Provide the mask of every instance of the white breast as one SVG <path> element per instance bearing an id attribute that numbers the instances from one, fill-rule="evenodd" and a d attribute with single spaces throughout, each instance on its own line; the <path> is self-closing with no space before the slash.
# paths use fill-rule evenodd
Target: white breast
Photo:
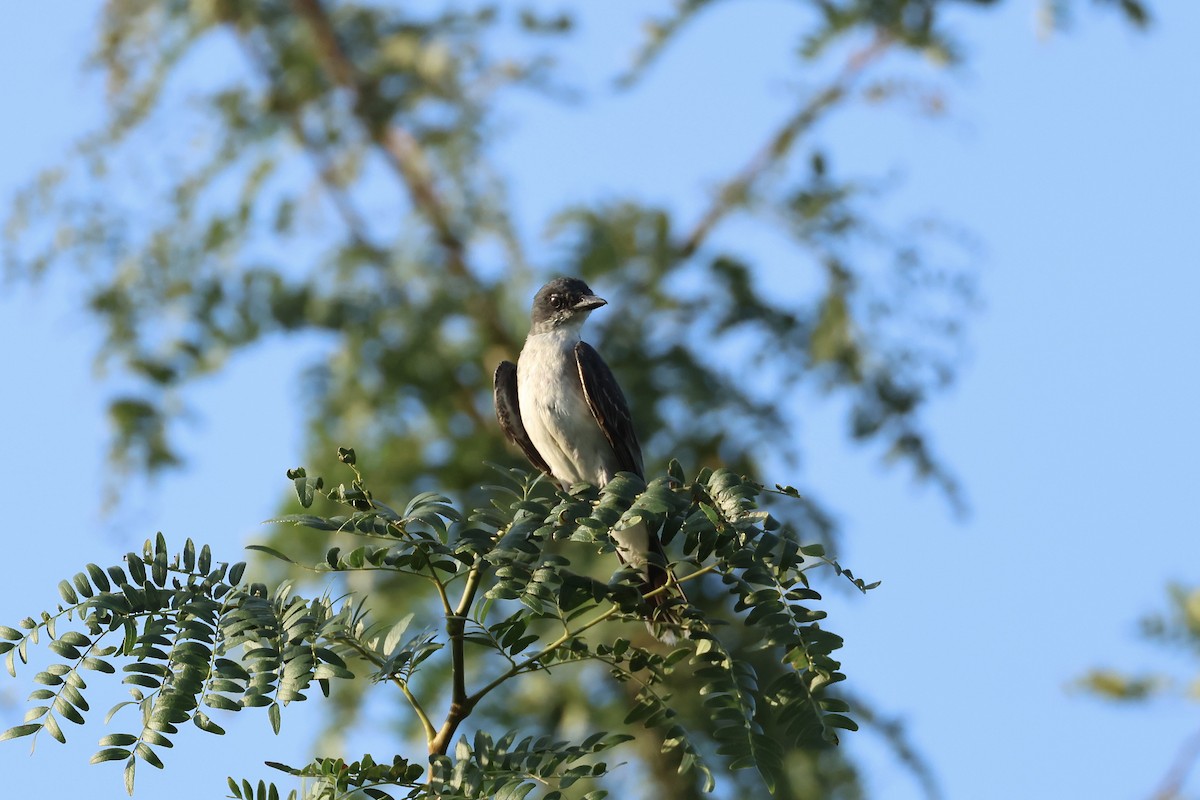
<path id="1" fill-rule="evenodd" d="M 573 347 L 579 342 L 578 328 L 564 327 L 547 333 L 529 336 L 518 360 L 518 395 L 522 420 L 531 441 L 550 467 L 554 477 L 566 485 L 583 481 L 602 487 L 618 469 L 616 456 L 588 407 L 579 378 Z"/>

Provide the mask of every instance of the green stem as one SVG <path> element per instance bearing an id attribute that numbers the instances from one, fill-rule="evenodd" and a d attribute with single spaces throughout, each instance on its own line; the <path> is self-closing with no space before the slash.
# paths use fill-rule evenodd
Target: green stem
<path id="1" fill-rule="evenodd" d="M 483 687 L 468 699 L 473 705 L 481 700 L 485 695 L 506 681 L 519 674 L 581 633 L 613 617 L 620 611 L 619 607 L 614 605 L 573 632 L 568 631 L 541 650 L 520 662 Z"/>
<path id="2" fill-rule="evenodd" d="M 428 742 L 436 736 L 436 731 L 430 719 L 424 710 L 418 699 L 408 687 L 407 682 L 393 675 L 392 680 L 400 689 L 417 715 L 422 725 L 425 734 Z"/>
<path id="3" fill-rule="evenodd" d="M 408 687 L 407 682 L 397 676 L 393 675 L 389 679 L 398 686 L 412 707 L 422 725 L 427 741 L 432 741 L 437 734 L 437 732 L 419 700 Z M 346 637 L 342 639 L 367 660 L 378 667 L 382 667 L 384 661 L 356 640 Z"/>
<path id="4" fill-rule="evenodd" d="M 429 751 L 431 755 L 444 755 L 457 728 L 474 707 L 481 695 L 468 696 L 465 681 L 465 630 L 466 620 L 482 580 L 485 561 L 478 559 L 468 574 L 457 608 L 451 611 L 448 600 L 445 601 L 447 625 L 451 646 L 452 670 L 452 695 L 450 708 L 440 730 L 429 741 Z"/>

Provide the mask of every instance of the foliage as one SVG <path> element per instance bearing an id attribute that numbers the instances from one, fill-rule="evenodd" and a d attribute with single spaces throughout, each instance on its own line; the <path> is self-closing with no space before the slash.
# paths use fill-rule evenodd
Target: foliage
<path id="1" fill-rule="evenodd" d="M 1141 632 L 1145 638 L 1166 647 L 1181 649 L 1194 656 L 1200 653 L 1200 588 L 1174 584 L 1168 587 L 1169 608 L 1166 612 L 1146 616 L 1141 623 Z M 1179 687 L 1179 682 L 1164 674 L 1129 675 L 1116 670 L 1099 668 L 1091 671 L 1080 682 L 1081 687 L 1108 699 L 1127 701 L 1143 700 Z M 1182 687 L 1184 695 L 1200 697 L 1200 677 Z"/>
<path id="2" fill-rule="evenodd" d="M 1096 667 L 1077 681 L 1077 686 L 1105 700 L 1126 703 L 1142 703 L 1164 696 L 1194 701 L 1200 698 L 1200 670 L 1185 678 L 1160 671 L 1133 673 L 1107 667 Z M 1169 606 L 1166 612 L 1148 615 L 1141 622 L 1142 636 L 1164 647 L 1181 650 L 1197 662 L 1192 667 L 1200 666 L 1200 596 L 1200 588 L 1174 584 L 1168 587 Z M 1184 797 L 1183 786 L 1189 773 L 1200 759 L 1200 731 L 1182 744 L 1154 797 L 1158 800 L 1171 800 Z"/>
<path id="3" fill-rule="evenodd" d="M 172 557 L 162 534 L 108 570 L 91 565 L 58 587 L 64 603 L 13 628 L 0 627 L 0 648 L 11 676 L 43 637 L 59 662 L 38 673 L 26 722 L 3 733 L 3 739 L 46 734 L 65 742 L 61 719 L 82 725 L 87 711 L 85 672 L 123 675 L 132 697 L 110 710 L 108 720 L 128 705 L 141 711 L 129 731 L 104 736 L 92 762 L 124 761 L 126 787 L 132 794 L 137 763 L 162 768 L 161 754 L 186 722 L 219 736 L 224 730 L 212 716 L 262 707 L 278 733 L 282 707 L 359 675 L 397 687 L 425 734 L 429 764 L 397 756 L 393 760 L 321 758 L 301 767 L 270 765 L 309 781 L 303 797 L 339 799 L 360 791 L 371 797 L 521 798 L 540 785 L 553 797 L 579 782 L 594 782 L 610 772 L 599 756 L 633 738 L 626 730 L 633 724 L 655 732 L 681 772 L 695 774 L 708 792 L 716 786 L 715 761 L 730 769 L 754 769 L 772 794 L 782 773 L 784 749 L 836 745 L 839 731 L 857 729 L 832 687 L 845 678 L 833 656 L 842 640 L 822 627 L 807 570 L 827 563 L 865 592 L 870 587 L 825 557 L 822 545 L 802 543 L 792 529 L 756 507 L 764 487 L 726 470 L 706 471 L 686 482 L 678 465 L 648 484 L 624 472 L 598 492 L 585 485 L 553 492 L 540 476 L 497 468 L 501 483 L 488 488 L 489 505 L 462 514 L 445 496 L 418 494 L 400 513 L 373 499 L 355 466 L 355 452 L 342 449 L 339 458 L 356 471 L 353 483 L 328 490 L 302 468 L 288 473 L 305 507 L 324 494 L 347 508 L 341 516 L 298 514 L 279 520 L 324 533 L 339 532 L 353 539 L 353 548 L 333 547 L 307 569 L 337 577 L 378 570 L 402 586 L 411 606 L 401 619 L 380 618 L 369 595 L 304 599 L 286 582 L 275 588 L 242 581 L 246 564 L 214 564 L 210 550 L 188 542 Z M 569 741 L 512 730 L 497 738 L 483 728 L 455 739 L 463 722 L 500 687 L 536 673 L 600 664 L 614 682 L 632 686 L 622 729 Z M 577 569 L 599 553 L 616 562 L 609 531 L 640 520 L 661 534 L 679 557 L 672 562 L 679 588 L 716 578 L 735 602 L 733 620 L 711 616 L 675 595 L 684 644 L 669 650 L 636 634 L 649 607 L 628 569 L 603 582 Z M 769 682 L 722 642 L 721 627 L 735 621 L 753 631 L 760 649 L 784 668 Z M 708 723 L 701 729 L 682 719 L 670 702 L 681 672 L 698 682 Z M 229 779 L 232 796 L 249 800 L 278 797 L 278 786 Z M 444 718 L 431 713 L 439 684 L 424 680 L 427 673 L 451 675 Z M 441 606 L 440 627 L 413 628 L 428 599 Z M 290 557 L 268 546 L 251 546 L 284 560 Z M 785 737 L 763 732 L 769 720 Z"/>
<path id="4" fill-rule="evenodd" d="M 958 338 L 974 292 L 961 242 L 936 224 L 884 225 L 871 219 L 874 182 L 837 176 L 833 155 L 811 133 L 836 110 L 853 102 L 924 91 L 872 76 L 887 60 L 954 49 L 939 23 L 943 2 L 827 3 L 812 30 L 800 30 L 803 75 L 833 73 L 827 85 L 797 93 L 694 220 L 630 194 L 597 202 L 582 196 L 536 220 L 520 219 L 490 145 L 518 90 L 531 90 L 555 104 L 574 77 L 555 63 L 576 36 L 573 9 L 548 19 L 477 2 L 448 10 L 389 3 L 239 2 L 167 3 L 111 0 L 94 60 L 110 87 L 108 125 L 81 143 L 78 160 L 47 174 L 20 199 L 9 223 L 9 272 L 34 277 L 52 268 L 77 267 L 88 307 L 106 333 L 98 359 L 120 379 L 109 405 L 116 465 L 154 472 L 182 462 L 173 434 L 184 388 L 270 336 L 316 334 L 330 345 L 310 364 L 306 384 L 311 461 L 324 470 L 337 441 L 371 439 L 379 483 L 403 492 L 431 486 L 466 491 L 476 463 L 511 458 L 492 432 L 487 385 L 495 362 L 518 351 L 530 290 L 551 270 L 579 275 L 608 293 L 621 322 L 595 331 L 631 399 L 651 453 L 763 472 L 762 453 L 795 462 L 799 445 L 776 435 L 789 421 L 785 400 L 805 384 L 846 395 L 851 432 L 955 492 L 953 478 L 930 450 L 918 420 L 928 397 L 954 378 Z M 698 17 L 723 3 L 684 3 L 668 17 L 656 16 L 623 81 L 631 93 Z M 719 232 L 740 219 L 787 244 L 789 254 L 767 261 Z M 722 367 L 709 353 L 756 352 L 751 363 Z M 785 301 L 769 275 L 812 289 Z M 750 365 L 776 379 L 754 388 L 739 378 Z M 549 248 L 530 243 L 539 231 L 550 232 Z M 686 422 L 671 403 L 688 403 Z"/>
<path id="5" fill-rule="evenodd" d="M 588 334 L 621 378 L 651 465 L 667 458 L 758 475 L 805 463 L 798 421 L 801 401 L 831 396 L 852 440 L 930 480 L 958 505 L 958 485 L 925 433 L 923 418 L 930 401 L 955 379 L 975 295 L 970 239 L 938 221 L 889 218 L 881 199 L 888 184 L 844 157 L 829 125 L 887 101 L 935 114 L 946 103 L 935 69 L 965 59 L 966 49 L 951 33 L 966 15 L 999 4 L 994 0 L 826 0 L 770 6 L 770 29 L 790 31 L 784 75 L 755 75 L 746 52 L 763 46 L 731 25 L 712 56 L 735 68 L 732 94 L 780 84 L 768 119 L 740 119 L 724 157 L 706 134 L 729 119 L 728 96 L 693 81 L 668 86 L 672 115 L 685 120 L 671 149 L 705 156 L 678 160 L 691 182 L 674 195 L 629 169 L 614 171 L 607 195 L 587 183 L 549 209 L 531 207 L 529 187 L 559 165 L 506 160 L 503 145 L 533 109 L 585 116 L 597 130 L 613 123 L 604 115 L 663 85 L 671 57 L 705 23 L 745 18 L 745 5 L 711 0 L 636 5 L 642 34 L 601 44 L 629 54 L 628 66 L 601 78 L 572 66 L 572 55 L 620 6 L 600 3 L 554 6 L 361 0 L 107 0 L 89 63 L 108 86 L 107 116 L 72 155 L 41 175 L 18 200 L 6 224 L 6 275 L 27 280 L 70 269 L 84 306 L 103 331 L 96 360 L 109 377 L 113 464 L 149 476 L 186 461 L 176 436 L 195 383 L 272 339 L 304 355 L 305 452 L 315 472 L 329 473 L 338 441 L 371 441 L 369 472 L 383 496 L 409 496 L 437 487 L 472 508 L 486 501 L 474 489 L 479 462 L 517 463 L 493 427 L 489 378 L 497 362 L 518 352 L 533 288 L 552 272 L 580 275 L 612 301 L 612 314 L 597 315 Z M 858 797 L 858 777 L 837 751 L 807 749 L 782 756 L 798 797 Z M 807 542 L 833 542 L 836 515 L 809 491 L 779 511 Z M 618 691 L 599 698 L 559 683 L 543 724 L 548 732 L 570 703 L 597 718 L 618 719 L 630 698 Z M 639 736 L 640 762 L 664 797 L 694 798 L 694 783 L 661 768 L 657 742 Z M 784 674 L 744 629 L 724 630 L 729 651 L 773 685 Z M 279 530 L 266 546 L 303 564 L 320 562 L 324 543 Z M 726 587 L 701 581 L 690 597 L 707 614 L 725 613 Z M 1140 0 L 1102 0 L 1139 26 L 1149 18 Z M 1042 0 L 1047 21 L 1061 26 L 1077 2 Z M 704 714 L 700 696 L 689 690 L 674 700 L 682 715 Z M 405 602 L 392 585 L 379 583 L 372 598 L 381 607 Z M 341 683 L 341 722 L 353 712 L 355 684 Z M 518 724 L 501 709 L 480 709 L 500 731 Z M 767 739 L 787 740 L 767 719 Z"/>

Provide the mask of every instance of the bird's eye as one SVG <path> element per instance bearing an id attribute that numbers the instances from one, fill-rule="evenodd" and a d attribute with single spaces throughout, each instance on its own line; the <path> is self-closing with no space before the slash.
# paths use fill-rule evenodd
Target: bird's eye
<path id="1" fill-rule="evenodd" d="M 558 309 L 563 309 L 565 302 L 565 296 L 561 294 L 555 293 L 550 296 L 550 302 L 553 308 Z"/>

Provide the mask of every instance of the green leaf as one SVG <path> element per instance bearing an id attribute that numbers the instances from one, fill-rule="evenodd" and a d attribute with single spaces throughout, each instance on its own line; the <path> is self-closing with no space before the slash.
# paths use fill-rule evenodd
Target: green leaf
<path id="1" fill-rule="evenodd" d="M 0 741 L 18 738 L 34 734 L 43 728 L 41 723 L 33 723 L 15 726 L 4 731 L 0 736 Z"/>
<path id="2" fill-rule="evenodd" d="M 494 795 L 494 800 L 523 800 L 537 787 L 534 783 L 526 781 L 518 784 L 510 784 L 506 786 L 499 792 Z"/>
<path id="3" fill-rule="evenodd" d="M 146 579 L 145 566 L 140 556 L 131 552 L 125 556 L 126 563 L 126 567 L 132 580 L 140 586 L 146 584 Z"/>
<path id="4" fill-rule="evenodd" d="M 138 741 L 138 737 L 131 734 L 117 733 L 103 736 L 98 743 L 102 747 L 123 747 L 134 744 Z"/>
<path id="5" fill-rule="evenodd" d="M 168 570 L 168 554 L 165 548 L 159 549 L 156 547 L 154 558 L 152 565 L 152 578 L 154 585 L 165 588 L 167 584 Z M 159 533 L 157 539 L 160 544 L 164 541 L 161 533 Z"/>
<path id="6" fill-rule="evenodd" d="M 221 735 L 225 735 L 225 730 L 220 726 L 214 722 L 205 714 L 199 711 L 195 711 L 192 718 L 195 725 L 202 730 L 212 734 Z"/>
<path id="7" fill-rule="evenodd" d="M 78 660 L 81 656 L 80 651 L 75 647 L 67 643 L 60 639 L 52 641 L 48 644 L 50 650 L 63 658 L 70 660 Z"/>
<path id="8" fill-rule="evenodd" d="M 54 703 L 54 711 L 73 723 L 80 725 L 84 724 L 84 719 L 77 709 L 67 701 L 64 697 L 60 696 Z"/>
<path id="9" fill-rule="evenodd" d="M 209 707 L 227 711 L 240 711 L 243 707 L 241 704 L 223 695 L 214 693 L 204 694 L 203 703 Z"/>
<path id="10" fill-rule="evenodd" d="M 106 592 L 110 591 L 111 587 L 108 576 L 97 564 L 89 563 L 86 567 L 87 572 L 96 588 L 102 592 Z"/>
<path id="11" fill-rule="evenodd" d="M 66 739 L 57 721 L 52 715 L 46 716 L 43 724 L 46 731 L 55 739 L 61 743 L 65 743 Z"/>
<path id="12" fill-rule="evenodd" d="M 826 714 L 821 718 L 824 724 L 831 727 L 840 728 L 851 731 L 857 731 L 859 728 L 858 724 L 852 719 L 841 714 Z"/>
<path id="13" fill-rule="evenodd" d="M 58 586 L 60 594 L 67 603 L 73 605 L 78 603 L 78 597 L 70 583 L 66 579 L 59 582 Z"/>
<path id="14" fill-rule="evenodd" d="M 94 592 L 86 574 L 81 572 L 76 574 L 73 578 L 72 581 L 76 590 L 77 594 L 85 598 L 89 598 L 93 596 Z"/>
<path id="15" fill-rule="evenodd" d="M 274 548 L 263 545 L 247 545 L 245 549 L 264 553 L 286 563 L 293 564 L 299 563 Z"/>
<path id="16" fill-rule="evenodd" d="M 382 651 L 385 656 L 389 657 L 393 656 L 402 639 L 403 635 L 409 626 L 414 616 L 412 612 L 402 618 L 390 628 L 388 633 L 384 640 Z"/>
<path id="17" fill-rule="evenodd" d="M 109 761 L 124 759 L 130 757 L 130 750 L 118 747 L 111 747 L 100 750 L 91 757 L 89 764 L 97 764 Z"/>
<path id="18" fill-rule="evenodd" d="M 70 630 L 63 633 L 59 638 L 59 640 L 78 647 L 84 647 L 89 646 L 92 642 L 88 637 L 79 631 Z"/>
<path id="19" fill-rule="evenodd" d="M 301 514 L 299 515 L 290 515 L 266 520 L 267 524 L 289 523 L 300 526 L 326 531 L 339 531 L 344 525 L 340 522 L 309 514 Z"/>
<path id="20" fill-rule="evenodd" d="M 162 679 L 150 675 L 138 674 L 131 674 L 122 679 L 122 683 L 131 685 L 135 685 L 156 690 L 163 683 Z"/>
<path id="21" fill-rule="evenodd" d="M 105 660 L 98 658 L 89 656 L 82 659 L 80 665 L 82 668 L 109 674 L 115 673 L 115 667 Z"/>
<path id="22" fill-rule="evenodd" d="M 315 493 L 323 488 L 323 479 L 319 477 L 312 479 L 308 478 L 303 467 L 288 471 L 288 477 L 293 480 L 297 497 L 302 507 L 307 508 L 311 506 L 315 498 Z"/>
<path id="23" fill-rule="evenodd" d="M 150 747 L 143 743 L 138 743 L 134 749 L 134 754 L 139 757 L 147 763 L 159 769 L 163 769 L 163 764 L 159 758 Z"/>

